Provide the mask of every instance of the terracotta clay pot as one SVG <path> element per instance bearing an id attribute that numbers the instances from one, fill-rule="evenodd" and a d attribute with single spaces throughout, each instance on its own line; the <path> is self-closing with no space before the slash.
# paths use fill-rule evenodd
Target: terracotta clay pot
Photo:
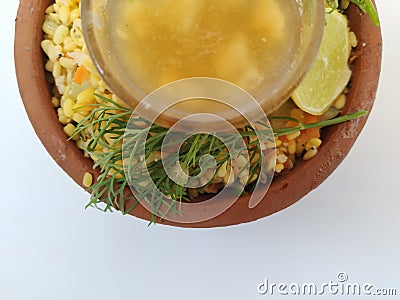
<path id="1" fill-rule="evenodd" d="M 42 38 L 42 26 L 46 7 L 54 1 L 48 0 L 21 0 L 16 22 L 15 43 L 15 63 L 20 93 L 30 120 L 38 136 L 50 154 L 59 165 L 77 184 L 82 185 L 82 179 L 85 172 L 91 172 L 95 177 L 100 173 L 92 168 L 93 162 L 85 157 L 72 141 L 68 141 L 51 102 L 50 87 L 45 78 L 44 57 L 40 45 Z M 328 128 L 323 131 L 323 143 L 317 156 L 308 162 L 299 161 L 293 170 L 284 176 L 280 176 L 274 180 L 265 198 L 259 205 L 252 209 L 248 207 L 249 197 L 242 197 L 232 206 L 222 214 L 213 219 L 199 223 L 175 223 L 159 219 L 159 223 L 185 227 L 212 227 L 225 226 L 253 221 L 284 209 L 300 199 L 309 192 L 317 187 L 328 177 L 346 156 L 366 122 L 367 116 L 359 119 Z M 352 83 L 346 106 L 342 113 L 352 113 L 359 110 L 371 111 L 374 101 L 378 84 L 381 66 L 382 44 L 380 28 L 373 25 L 368 16 L 361 13 L 353 4 L 347 13 L 350 21 L 351 28 L 356 34 L 359 41 L 357 50 L 359 57 L 354 63 Z M 151 214 L 139 204 L 130 214 L 139 218 L 150 220 Z M 195 214 L 198 212 L 191 209 L 182 213 Z"/>

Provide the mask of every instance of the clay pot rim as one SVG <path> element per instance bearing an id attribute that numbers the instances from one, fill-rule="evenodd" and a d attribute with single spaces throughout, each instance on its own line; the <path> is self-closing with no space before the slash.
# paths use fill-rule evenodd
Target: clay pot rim
<path id="1" fill-rule="evenodd" d="M 95 177 L 99 175 L 98 170 L 92 170 L 92 160 L 84 157 L 73 141 L 68 141 L 52 104 L 50 90 L 46 81 L 43 60 L 43 55 L 40 46 L 42 35 L 41 29 L 43 21 L 45 7 L 55 1 L 21 0 L 16 21 L 14 50 L 16 71 L 20 93 L 29 118 L 39 138 L 49 153 L 60 166 L 81 188 L 83 175 L 87 172 L 92 173 Z M 241 197 L 235 204 L 222 214 L 213 219 L 199 223 L 175 223 L 159 219 L 159 223 L 182 227 L 216 227 L 233 225 L 253 221 L 272 214 L 284 209 L 296 202 L 323 182 L 336 168 L 346 156 L 366 123 L 368 117 L 364 117 L 326 129 L 323 134 L 324 142 L 317 157 L 307 163 L 301 162 L 289 173 L 274 180 L 264 200 L 254 209 L 248 208 L 248 196 Z M 374 102 L 379 79 L 382 55 L 382 41 L 380 28 L 373 25 L 368 16 L 363 14 L 353 5 L 348 11 L 351 29 L 355 32 L 359 41 L 358 51 L 361 56 L 354 62 L 352 84 L 346 106 L 342 113 L 350 113 L 360 110 L 371 111 Z M 142 219 L 150 220 L 151 214 L 139 204 L 130 214 Z"/>

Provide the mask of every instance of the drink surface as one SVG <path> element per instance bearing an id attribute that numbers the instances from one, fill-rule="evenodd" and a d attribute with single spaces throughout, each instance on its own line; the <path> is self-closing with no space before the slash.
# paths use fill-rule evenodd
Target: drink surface
<path id="1" fill-rule="evenodd" d="M 212 77 L 226 80 L 235 84 L 246 90 L 255 97 L 261 97 L 263 90 L 268 84 L 279 81 L 290 69 L 297 57 L 301 35 L 301 8 L 296 0 L 125 0 L 108 0 L 109 22 L 108 33 L 112 48 L 111 55 L 122 72 L 131 79 L 136 89 L 146 94 L 163 85 L 180 79 L 192 77 Z M 210 102 L 198 100 L 186 105 L 180 104 L 184 110 L 195 112 L 202 111 L 209 112 Z"/>

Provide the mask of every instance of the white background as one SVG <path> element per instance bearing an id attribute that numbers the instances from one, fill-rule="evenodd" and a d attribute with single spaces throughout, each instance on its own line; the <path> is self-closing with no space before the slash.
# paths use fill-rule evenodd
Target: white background
<path id="1" fill-rule="evenodd" d="M 350 154 L 330 178 L 316 190 L 285 211 L 253 223 L 221 229 L 193 230 L 174 228 L 159 225 L 148 227 L 146 222 L 114 213 L 103 213 L 94 209 L 83 210 L 89 196 L 70 179 L 53 161 L 38 140 L 27 118 L 17 89 L 13 61 L 14 22 L 18 1 L 2 1 L 0 12 L 0 82 L 1 86 L 0 101 L 0 185 L 0 300 L 56 299 L 260 299 L 269 297 L 257 294 L 257 284 L 266 278 L 274 282 L 314 282 L 319 283 L 334 280 L 339 271 L 347 272 L 350 282 L 368 282 L 382 288 L 397 288 L 400 295 L 400 233 L 400 188 L 400 119 L 399 78 L 400 28 L 399 23 L 400 1 L 388 0 L 378 2 L 383 27 L 384 43 L 383 73 L 375 107 L 364 130 Z"/>

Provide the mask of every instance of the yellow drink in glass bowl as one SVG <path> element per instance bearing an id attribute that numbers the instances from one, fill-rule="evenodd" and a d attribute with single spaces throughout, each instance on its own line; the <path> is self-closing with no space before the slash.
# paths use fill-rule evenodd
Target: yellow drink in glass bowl
<path id="1" fill-rule="evenodd" d="M 185 78 L 198 77 L 208 77 L 222 79 L 237 85 L 252 95 L 266 112 L 271 112 L 284 102 L 297 85 L 310 66 L 317 52 L 323 31 L 324 9 L 324 2 L 320 0 L 193 0 L 110 0 L 106 1 L 82 0 L 82 14 L 85 36 L 89 51 L 103 79 L 118 96 L 129 105 L 133 107 L 150 92 L 168 83 Z M 192 113 L 201 112 L 220 113 L 232 121 L 239 120 L 237 115 L 225 112 L 232 109 L 222 104 L 214 103 L 209 100 L 198 99 L 174 105 L 175 112 L 180 111 L 179 117 Z M 172 124 L 174 116 L 166 116 Z"/>

